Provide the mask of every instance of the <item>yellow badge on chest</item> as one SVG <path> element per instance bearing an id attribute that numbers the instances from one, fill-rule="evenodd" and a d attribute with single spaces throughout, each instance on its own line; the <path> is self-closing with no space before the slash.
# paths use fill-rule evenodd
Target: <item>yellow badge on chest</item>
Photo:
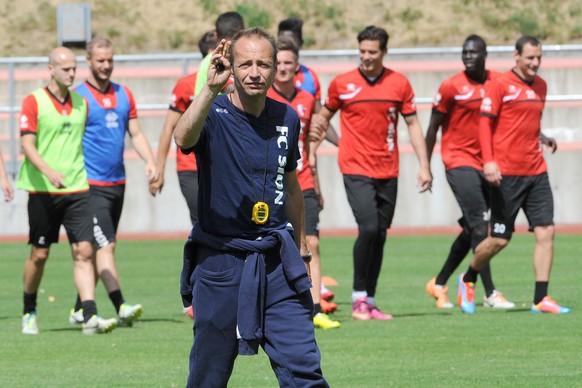
<path id="1" fill-rule="evenodd" d="M 266 223 L 267 223 L 269 215 L 269 209 L 268 205 L 264 202 L 257 202 L 254 206 L 252 211 L 252 215 L 251 222 L 252 220 L 255 224 L 262 225 Z"/>

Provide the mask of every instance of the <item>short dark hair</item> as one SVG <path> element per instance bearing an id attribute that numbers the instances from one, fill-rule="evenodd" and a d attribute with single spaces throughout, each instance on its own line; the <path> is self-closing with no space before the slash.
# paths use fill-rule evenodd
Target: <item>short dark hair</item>
<path id="1" fill-rule="evenodd" d="M 484 51 L 488 50 L 487 49 L 487 45 L 484 39 L 480 36 L 476 34 L 470 34 L 465 40 L 463 44 L 463 47 L 467 42 L 472 41 L 478 43 L 483 46 Z"/>
<path id="2" fill-rule="evenodd" d="M 217 40 L 215 34 L 213 30 L 210 30 L 203 34 L 201 38 L 199 39 L 198 44 L 199 49 L 203 57 L 207 56 L 209 52 L 209 51 L 214 50 L 217 46 Z"/>
<path id="3" fill-rule="evenodd" d="M 302 32 L 303 20 L 301 19 L 293 17 L 281 21 L 278 26 L 278 35 L 284 31 L 291 31 L 296 37 L 298 41 L 297 44 L 302 47 L 303 43 Z"/>
<path id="4" fill-rule="evenodd" d="M 217 19 L 215 24 L 215 28 L 218 42 L 222 39 L 230 39 L 238 32 L 244 29 L 244 22 L 243 18 L 239 13 L 234 11 L 231 11 L 220 14 Z"/>
<path id="5" fill-rule="evenodd" d="M 277 50 L 278 52 L 283 51 L 292 51 L 295 56 L 297 60 L 299 56 L 299 48 L 295 40 L 289 37 L 283 36 L 278 38 L 277 43 Z"/>
<path id="6" fill-rule="evenodd" d="M 234 64 L 235 60 L 234 53 L 234 49 L 238 41 L 242 38 L 262 38 L 266 40 L 270 43 L 273 54 L 272 56 L 273 62 L 273 67 L 276 68 L 277 60 L 277 45 L 275 40 L 273 36 L 269 33 L 263 29 L 259 27 L 255 27 L 243 30 L 242 30 L 235 34 L 231 41 L 230 63 Z"/>
<path id="7" fill-rule="evenodd" d="M 379 41 L 381 50 L 386 50 L 388 45 L 389 35 L 386 30 L 382 28 L 371 25 L 372 26 L 368 26 L 358 34 L 357 39 L 359 43 L 365 40 L 375 40 Z"/>
<path id="8" fill-rule="evenodd" d="M 532 36 L 526 35 L 521 37 L 516 41 L 515 47 L 519 55 L 520 54 L 521 54 L 523 50 L 523 47 L 527 44 L 529 44 L 536 47 L 541 45 L 541 42 L 536 38 Z"/>

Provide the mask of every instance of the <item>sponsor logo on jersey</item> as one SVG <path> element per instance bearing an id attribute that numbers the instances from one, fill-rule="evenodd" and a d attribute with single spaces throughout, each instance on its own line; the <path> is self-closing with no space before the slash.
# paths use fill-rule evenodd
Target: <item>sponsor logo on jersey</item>
<path id="1" fill-rule="evenodd" d="M 275 180 L 275 184 L 276 188 L 275 192 L 276 196 L 274 202 L 277 205 L 283 205 L 284 183 L 284 178 L 285 168 L 287 161 L 286 153 L 278 154 L 278 161 L 277 174 Z M 286 150 L 288 149 L 288 126 L 276 126 L 276 131 L 280 134 L 277 140 L 277 145 L 279 150 L 283 149 Z"/>
<path id="2" fill-rule="evenodd" d="M 484 98 L 483 98 L 481 106 L 481 111 L 486 112 L 491 112 L 492 108 L 492 101 L 490 97 L 486 97 Z"/>
<path id="3" fill-rule="evenodd" d="M 29 127 L 29 121 L 27 116 L 23 115 L 22 115 L 20 119 L 20 128 L 23 129 L 28 129 Z"/>
<path id="4" fill-rule="evenodd" d="M 357 96 L 363 89 L 361 86 L 356 89 L 352 91 L 349 93 L 340 94 L 339 97 L 342 100 L 346 100 L 351 99 Z M 354 85 L 352 84 L 348 84 L 347 87 L 348 91 L 349 90 L 354 88 Z"/>
<path id="5" fill-rule="evenodd" d="M 464 92 L 463 94 L 455 95 L 454 98 L 457 101 L 462 101 L 470 99 L 473 96 L 475 89 L 471 89 L 469 90 Z"/>
<path id="6" fill-rule="evenodd" d="M 108 112 L 105 117 L 106 123 L 106 127 L 109 128 L 117 128 L 119 127 L 118 116 L 116 112 L 110 111 L 112 112 Z"/>
<path id="7" fill-rule="evenodd" d="M 299 114 L 301 117 L 305 117 L 306 111 L 306 109 L 304 105 L 302 104 L 298 104 L 297 106 L 297 110 Z"/>
<path id="8" fill-rule="evenodd" d="M 503 102 L 505 102 L 518 99 L 518 98 L 521 93 L 522 89 L 521 88 L 512 93 L 514 94 L 507 95 L 503 97 Z M 512 86 L 514 85 L 510 85 L 510 91 L 511 93 Z M 515 90 L 515 87 L 513 87 L 513 90 Z"/>

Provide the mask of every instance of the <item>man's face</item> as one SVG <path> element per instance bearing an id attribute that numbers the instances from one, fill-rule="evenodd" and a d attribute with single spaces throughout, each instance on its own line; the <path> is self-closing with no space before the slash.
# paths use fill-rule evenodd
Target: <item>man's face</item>
<path id="1" fill-rule="evenodd" d="M 268 40 L 260 37 L 243 37 L 235 43 L 233 50 L 234 56 L 233 70 L 235 87 L 239 93 L 249 96 L 265 95 L 272 84 L 275 72 L 275 66 L 271 44 Z"/>
<path id="2" fill-rule="evenodd" d="M 277 56 L 277 71 L 275 77 L 275 81 L 282 84 L 293 83 L 293 79 L 295 74 L 298 69 L 299 65 L 296 57 L 293 51 L 287 50 L 278 51 Z"/>
<path id="3" fill-rule="evenodd" d="M 467 71 L 472 72 L 470 71 L 481 70 L 485 68 L 486 51 L 482 44 L 477 41 L 469 40 L 463 45 L 462 54 L 462 60 L 465 67 Z"/>
<path id="4" fill-rule="evenodd" d="M 76 69 L 76 58 L 72 53 L 70 54 L 67 53 L 59 56 L 53 64 L 49 63 L 49 69 L 51 76 L 55 81 L 59 85 L 70 87 L 73 85 L 75 79 Z"/>
<path id="5" fill-rule="evenodd" d="M 540 45 L 535 46 L 527 42 L 523 47 L 521 54 L 515 51 L 514 56 L 516 60 L 516 72 L 526 80 L 533 80 L 541 64 L 542 50 Z"/>
<path id="6" fill-rule="evenodd" d="M 114 67 L 113 54 L 113 50 L 111 47 L 107 48 L 103 47 L 95 47 L 91 55 L 87 54 L 87 60 L 89 68 L 92 74 L 97 81 L 108 81 L 110 78 Z"/>
<path id="7" fill-rule="evenodd" d="M 383 58 L 387 52 L 387 50 L 381 50 L 380 45 L 380 41 L 376 40 L 364 40 L 359 43 L 359 55 L 361 62 L 361 69 L 365 75 L 375 75 L 379 72 L 383 65 L 382 64 Z"/>

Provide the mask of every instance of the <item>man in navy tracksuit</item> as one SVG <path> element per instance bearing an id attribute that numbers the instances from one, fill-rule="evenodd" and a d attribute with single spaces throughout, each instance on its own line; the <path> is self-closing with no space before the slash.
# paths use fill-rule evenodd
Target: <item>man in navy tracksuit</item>
<path id="1" fill-rule="evenodd" d="M 254 28 L 238 33 L 231 42 L 221 41 L 213 54 L 207 83 L 177 124 L 174 135 L 177 145 L 186 152 L 195 151 L 199 167 L 199 219 L 185 245 L 181 289 L 185 307 L 192 304 L 196 313 L 194 342 L 191 353 L 188 387 L 226 387 L 237 354 L 256 354 L 259 344 L 265 350 L 281 387 L 328 387 L 320 369 L 320 353 L 315 341 L 312 319 L 313 304 L 309 291 L 311 285 L 308 275 L 310 254 L 307 249 L 303 223 L 303 198 L 295 171 L 300 154 L 297 143 L 300 127 L 298 115 L 291 107 L 267 98 L 266 94 L 273 81 L 276 63 L 276 46 L 273 38 L 261 29 Z M 233 73 L 235 89 L 231 94 L 217 95 Z"/>

